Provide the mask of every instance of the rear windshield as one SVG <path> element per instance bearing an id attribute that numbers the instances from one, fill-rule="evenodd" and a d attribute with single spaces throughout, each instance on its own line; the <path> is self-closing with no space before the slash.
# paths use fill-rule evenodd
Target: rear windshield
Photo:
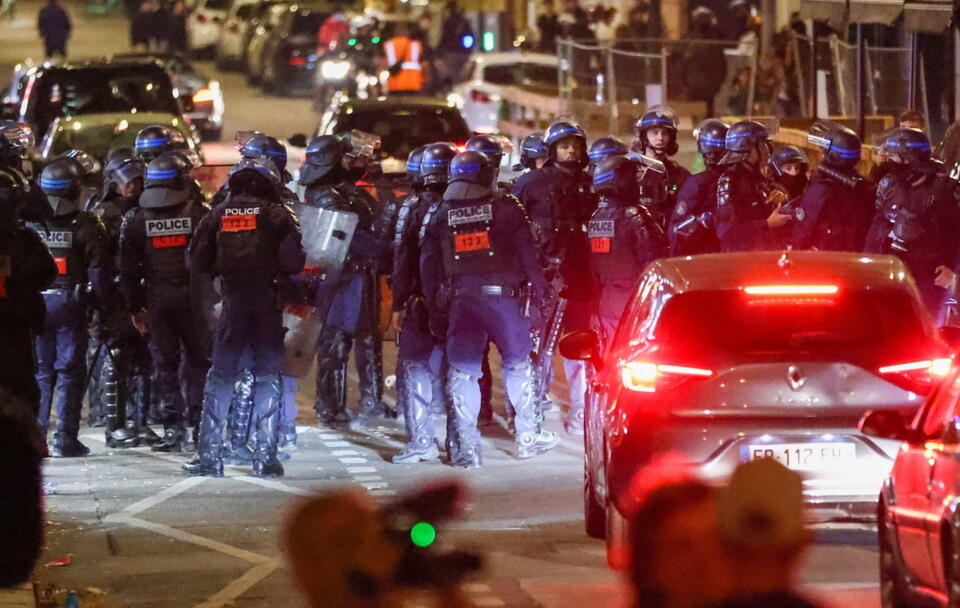
<path id="1" fill-rule="evenodd" d="M 900 290 L 841 290 L 834 296 L 751 296 L 739 291 L 712 291 L 684 293 L 673 297 L 666 304 L 654 331 L 654 340 L 663 352 L 689 358 L 725 358 L 736 355 L 818 358 L 840 359 L 862 361 L 865 357 L 871 363 L 887 361 L 914 351 L 922 352 L 929 339 L 925 326 L 910 295 Z"/>
<path id="2" fill-rule="evenodd" d="M 290 36 L 301 36 L 310 37 L 311 39 L 315 38 L 320 28 L 328 15 L 317 13 L 311 13 L 309 14 L 296 14 L 292 20 Z"/>
<path id="3" fill-rule="evenodd" d="M 391 108 L 387 106 L 374 110 L 364 110 L 340 114 L 333 131 L 339 133 L 355 129 L 375 134 L 381 137 L 381 151 L 394 158 L 406 159 L 410 151 L 420 146 L 440 141 L 446 141 L 463 143 L 471 136 L 470 132 L 459 112 L 453 108 L 416 107 L 403 107 Z"/>
<path id="4" fill-rule="evenodd" d="M 531 63 L 517 63 L 515 64 L 491 65 L 485 67 L 483 71 L 483 80 L 490 83 L 500 85 L 509 85 L 525 87 L 546 87 L 558 85 L 558 67 Z"/>
<path id="5" fill-rule="evenodd" d="M 229 10 L 232 4 L 232 0 L 207 0 L 204 4 L 205 8 L 212 10 Z"/>

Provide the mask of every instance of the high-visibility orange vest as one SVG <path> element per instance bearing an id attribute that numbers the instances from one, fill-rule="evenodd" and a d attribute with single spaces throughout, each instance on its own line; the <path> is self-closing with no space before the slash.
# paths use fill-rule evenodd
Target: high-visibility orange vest
<path id="1" fill-rule="evenodd" d="M 399 73 L 389 76 L 387 85 L 389 91 L 421 91 L 424 83 L 424 71 L 421 63 L 423 51 L 422 42 L 405 37 L 395 37 L 385 43 L 384 47 L 388 68 L 400 62 L 402 67 Z"/>

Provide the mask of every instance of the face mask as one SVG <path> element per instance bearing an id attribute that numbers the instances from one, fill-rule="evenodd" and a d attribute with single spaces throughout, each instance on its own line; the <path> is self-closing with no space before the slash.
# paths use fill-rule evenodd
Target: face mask
<path id="1" fill-rule="evenodd" d="M 897 179 L 905 179 L 909 177 L 912 172 L 910 165 L 890 161 L 886 161 L 883 166 L 887 173 Z"/>
<path id="2" fill-rule="evenodd" d="M 784 174 L 777 181 L 789 191 L 791 197 L 799 196 L 803 191 L 807 184 L 808 180 L 806 174 L 801 174 L 796 176 Z"/>
<path id="3" fill-rule="evenodd" d="M 556 164 L 561 167 L 567 169 L 574 170 L 578 170 L 582 168 L 582 164 L 580 160 L 569 160 L 565 161 L 557 161 Z"/>

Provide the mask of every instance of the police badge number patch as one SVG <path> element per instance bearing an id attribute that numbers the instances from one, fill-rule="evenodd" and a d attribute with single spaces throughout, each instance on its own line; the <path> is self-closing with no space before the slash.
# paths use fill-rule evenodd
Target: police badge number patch
<path id="1" fill-rule="evenodd" d="M 455 208 L 448 210 L 448 226 L 456 226 L 471 223 L 492 222 L 493 218 L 493 213 L 492 204 L 488 203 L 486 204 Z"/>
<path id="2" fill-rule="evenodd" d="M 591 245 L 591 251 L 594 253 L 611 253 L 612 238 L 615 236 L 615 221 L 611 219 L 604 220 L 591 220 L 588 224 L 588 235 Z"/>

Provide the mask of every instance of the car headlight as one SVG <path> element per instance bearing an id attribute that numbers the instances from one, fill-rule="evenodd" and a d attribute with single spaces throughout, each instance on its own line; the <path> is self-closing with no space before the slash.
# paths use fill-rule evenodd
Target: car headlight
<path id="1" fill-rule="evenodd" d="M 332 61 L 328 60 L 321 63 L 321 74 L 324 79 L 331 80 L 340 80 L 345 79 L 351 67 L 351 63 L 347 61 Z"/>

